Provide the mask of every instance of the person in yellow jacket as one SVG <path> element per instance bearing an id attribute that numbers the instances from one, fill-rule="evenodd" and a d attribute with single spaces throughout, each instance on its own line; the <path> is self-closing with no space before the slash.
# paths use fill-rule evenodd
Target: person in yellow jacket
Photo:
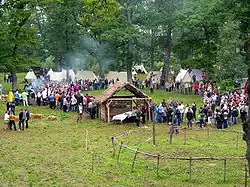
<path id="1" fill-rule="evenodd" d="M 14 95 L 12 91 L 9 91 L 8 98 L 8 102 L 12 103 L 13 101 L 14 103 L 14 98 L 15 100 Z"/>

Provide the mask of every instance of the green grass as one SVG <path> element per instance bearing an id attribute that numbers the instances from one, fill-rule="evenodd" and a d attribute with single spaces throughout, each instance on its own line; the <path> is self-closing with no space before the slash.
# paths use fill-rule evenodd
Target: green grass
<path id="1" fill-rule="evenodd" d="M 31 120 L 29 129 L 23 132 L 3 131 L 3 121 L 0 121 L 0 186 L 226 186 L 244 186 L 244 167 L 245 161 L 229 161 L 227 164 L 227 181 L 223 183 L 223 161 L 196 161 L 192 162 L 192 179 L 189 181 L 189 162 L 177 160 L 160 160 L 159 176 L 156 175 L 156 159 L 153 159 L 139 155 L 135 163 L 135 168 L 133 173 L 131 173 L 131 167 L 134 153 L 126 150 L 122 150 L 120 156 L 120 164 L 117 163 L 117 157 L 113 158 L 113 148 L 111 142 L 111 137 L 131 130 L 138 130 L 138 133 L 132 133 L 122 138 L 116 138 L 133 148 L 138 148 L 143 151 L 174 156 L 189 157 L 189 156 L 238 157 L 244 156 L 245 150 L 245 145 L 240 135 L 238 149 L 236 149 L 236 134 L 223 132 L 211 132 L 210 137 L 210 145 L 207 144 L 207 131 L 188 131 L 187 136 L 187 143 L 184 145 L 184 135 L 182 129 L 179 135 L 174 135 L 173 144 L 169 146 L 168 139 L 168 126 L 165 124 L 156 124 L 156 140 L 157 146 L 151 146 L 151 140 L 147 141 L 151 136 L 152 124 L 147 124 L 149 129 L 136 128 L 134 124 L 113 125 L 105 123 L 99 120 L 90 120 L 85 117 L 82 123 L 76 123 L 77 114 L 69 113 L 65 114 L 60 111 L 55 111 L 51 110 L 47 107 L 34 107 L 30 106 L 29 109 L 33 113 L 41 113 L 45 115 L 45 118 L 41 120 Z M 176 98 L 181 100 L 185 103 L 190 103 L 195 102 L 201 105 L 202 98 L 194 96 L 183 96 L 177 93 L 155 92 L 151 97 L 158 102 L 165 98 Z M 46 118 L 51 115 L 55 115 L 59 117 L 60 121 L 48 121 Z M 5 110 L 5 103 L 0 102 L 0 114 L 2 117 Z M 98 95 L 101 91 L 87 92 L 93 95 Z M 235 130 L 241 130 L 241 125 L 232 127 Z M 116 145 L 116 157 L 119 148 Z M 18 112 L 21 107 L 17 107 Z"/>

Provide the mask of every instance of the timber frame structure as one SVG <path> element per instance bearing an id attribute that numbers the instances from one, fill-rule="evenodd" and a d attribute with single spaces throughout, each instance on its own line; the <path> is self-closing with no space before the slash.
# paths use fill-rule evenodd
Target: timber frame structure
<path id="1" fill-rule="evenodd" d="M 144 112 L 146 117 L 146 120 L 151 120 L 151 98 L 131 84 L 127 82 L 118 82 L 111 87 L 104 91 L 103 93 L 96 97 L 96 101 L 98 106 L 99 117 L 105 121 L 109 123 L 111 122 L 113 116 L 130 111 L 132 111 L 133 107 L 133 102 L 136 106 L 140 106 L 144 108 Z M 133 94 L 133 96 L 116 96 L 117 93 L 122 90 L 123 89 L 127 90 Z"/>

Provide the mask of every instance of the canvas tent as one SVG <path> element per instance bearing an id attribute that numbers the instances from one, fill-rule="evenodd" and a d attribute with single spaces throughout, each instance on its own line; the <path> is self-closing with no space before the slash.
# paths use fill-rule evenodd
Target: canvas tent
<path id="1" fill-rule="evenodd" d="M 118 78 L 120 82 L 127 82 L 127 72 L 122 72 L 110 71 L 107 75 L 106 77 L 109 81 L 113 79 L 114 80 L 116 80 Z"/>
<path id="2" fill-rule="evenodd" d="M 35 73 L 31 70 L 26 74 L 25 79 L 32 80 L 36 79 L 36 77 Z"/>
<path id="3" fill-rule="evenodd" d="M 94 72 L 92 71 L 87 71 L 81 70 L 77 72 L 76 76 L 75 76 L 77 80 L 81 80 L 79 79 L 86 80 L 92 80 L 90 81 L 97 79 L 98 79 Z"/>
<path id="4" fill-rule="evenodd" d="M 54 72 L 50 69 L 48 73 L 46 74 L 50 76 L 50 80 L 53 81 L 58 81 L 59 82 L 67 79 L 67 71 L 63 69 L 61 72 Z"/>
<path id="5" fill-rule="evenodd" d="M 145 69 L 144 65 L 136 65 L 132 68 L 138 73 L 148 74 L 147 70 Z"/>
<path id="6" fill-rule="evenodd" d="M 72 69 L 70 69 L 69 72 L 69 76 L 72 81 L 74 81 L 76 77 L 76 75 Z"/>
<path id="7" fill-rule="evenodd" d="M 147 79 L 151 78 L 152 77 L 158 84 L 160 82 L 161 76 L 161 71 L 153 71 L 149 72 L 149 74 L 147 75 Z"/>
<path id="8" fill-rule="evenodd" d="M 50 76 L 50 78 L 53 74 L 54 73 L 52 69 L 50 69 L 47 74 L 47 76 Z"/>
<path id="9" fill-rule="evenodd" d="M 194 75 L 197 82 L 198 81 L 204 80 L 203 79 L 203 71 L 198 69 L 192 69 L 190 73 L 191 78 L 193 79 Z"/>
<path id="10" fill-rule="evenodd" d="M 182 69 L 181 69 L 176 78 L 176 82 L 192 82 L 192 77 L 188 70 Z"/>

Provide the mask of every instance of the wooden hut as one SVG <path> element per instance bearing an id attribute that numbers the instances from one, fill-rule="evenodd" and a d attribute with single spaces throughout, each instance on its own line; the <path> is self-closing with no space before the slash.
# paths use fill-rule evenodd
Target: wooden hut
<path id="1" fill-rule="evenodd" d="M 132 111 L 133 103 L 137 106 L 143 106 L 145 110 L 144 109 L 145 112 L 146 120 L 150 120 L 150 103 L 151 99 L 144 93 L 131 84 L 127 82 L 118 82 L 111 87 L 106 90 L 100 95 L 96 97 L 96 101 L 98 105 L 99 111 L 99 117 L 109 123 L 110 123 L 111 120 L 113 116 L 130 111 Z M 120 93 L 118 96 L 115 94 L 122 90 L 128 90 L 128 91 L 133 94 L 129 96 L 122 96 Z"/>

